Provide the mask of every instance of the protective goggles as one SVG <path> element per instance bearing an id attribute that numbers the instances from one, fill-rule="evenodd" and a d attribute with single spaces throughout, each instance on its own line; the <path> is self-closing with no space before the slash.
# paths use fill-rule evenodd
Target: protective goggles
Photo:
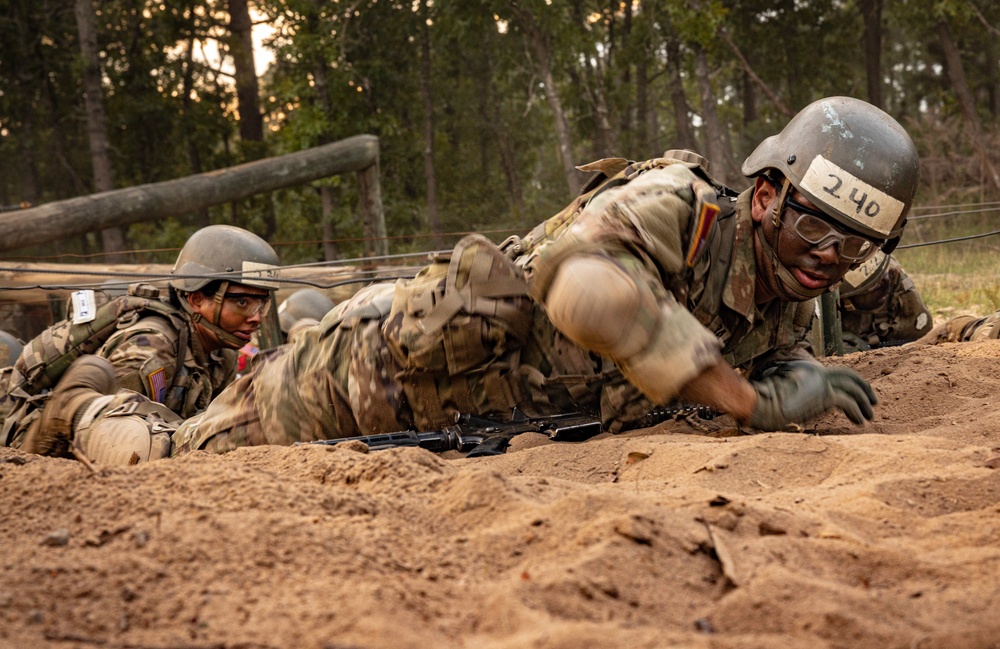
<path id="1" fill-rule="evenodd" d="M 792 222 L 792 229 L 800 238 L 820 250 L 824 249 L 832 245 L 839 245 L 839 254 L 841 258 L 856 263 L 864 262 L 872 257 L 878 249 L 880 244 L 863 236 L 852 234 L 844 234 L 827 221 L 827 216 L 817 210 L 807 207 L 787 195 L 785 205 L 796 217 Z"/>
<path id="2" fill-rule="evenodd" d="M 263 317 L 268 314 L 271 304 L 271 294 L 263 295 L 243 293 L 228 292 L 223 295 L 225 306 L 235 313 L 245 318 L 249 318 L 259 313 Z"/>

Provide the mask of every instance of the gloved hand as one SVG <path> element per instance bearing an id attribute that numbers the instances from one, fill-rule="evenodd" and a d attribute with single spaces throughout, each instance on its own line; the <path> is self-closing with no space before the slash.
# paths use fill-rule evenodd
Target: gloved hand
<path id="1" fill-rule="evenodd" d="M 859 425 L 873 417 L 873 407 L 878 401 L 869 383 L 851 369 L 840 367 L 829 368 L 807 361 L 790 361 L 782 364 L 753 384 L 758 396 L 756 407 L 750 418 L 749 425 L 760 430 L 771 431 L 785 430 L 790 423 L 800 423 L 822 414 L 835 407 L 840 408 L 851 421 Z"/>

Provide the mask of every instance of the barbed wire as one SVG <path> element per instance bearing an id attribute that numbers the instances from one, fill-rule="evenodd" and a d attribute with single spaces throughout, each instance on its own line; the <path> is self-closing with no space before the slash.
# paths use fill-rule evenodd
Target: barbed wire
<path id="1" fill-rule="evenodd" d="M 910 211 L 915 211 L 927 209 L 937 209 L 963 207 L 983 206 L 996 205 L 1000 205 L 1000 201 L 988 201 L 986 202 L 980 202 L 966 203 L 942 205 L 931 205 L 913 206 Z"/>
<path id="2" fill-rule="evenodd" d="M 1000 234 L 1000 230 L 995 230 L 990 232 L 982 233 L 960 237 L 924 242 L 902 245 L 897 246 L 897 249 L 907 249 L 956 242 L 964 241 L 988 237 Z"/>
<path id="3" fill-rule="evenodd" d="M 120 271 L 104 271 L 33 268 L 14 266 L 0 266 L 0 272 L 74 275 L 101 278 L 105 280 L 122 278 L 121 284 L 86 282 L 67 284 L 38 284 L 15 286 L 0 286 L 1 291 L 107 289 L 123 288 L 137 281 L 146 281 L 150 283 L 165 283 L 173 279 L 220 279 L 239 280 L 243 275 L 237 272 L 206 275 L 182 275 Z M 297 285 L 328 289 L 352 284 L 412 277 L 420 266 L 405 266 L 392 269 L 358 269 L 353 277 L 331 282 L 318 279 L 281 277 L 268 278 L 283 285 Z M 320 269 L 398 260 L 419 257 L 430 259 L 433 255 L 447 254 L 451 249 L 434 250 L 298 263 L 280 267 L 284 269 Z M 424 238 L 464 236 L 474 231 L 455 231 L 444 233 L 426 233 L 379 238 L 365 237 L 277 242 L 273 246 L 309 245 L 329 243 L 360 242 L 376 240 L 411 240 Z M 961 215 L 1000 211 L 1000 201 L 916 207 L 912 209 L 971 208 L 911 216 L 910 221 Z M 1000 234 L 1000 229 L 988 232 L 937 240 L 899 245 L 896 250 L 901 250 L 987 238 Z M 64 255 L 34 258 L 48 260 L 62 257 L 89 258 L 113 254 L 104 252 L 87 255 Z M 131 254 L 178 251 L 179 247 L 127 251 Z M 514 228 L 495 229 L 475 231 L 479 233 L 510 233 Z M 386 276 L 380 273 L 394 273 Z"/>
<path id="4" fill-rule="evenodd" d="M 422 239 L 460 237 L 475 233 L 484 234 L 503 234 L 523 231 L 523 228 L 510 227 L 469 231 L 453 231 L 438 233 L 418 233 L 380 237 L 350 237 L 272 242 L 270 245 L 275 248 L 297 246 L 371 242 L 376 241 L 412 241 Z M 946 209 L 949 211 L 925 214 L 912 214 L 908 220 L 915 221 L 1000 211 L 1000 200 L 975 203 L 965 203 L 946 205 L 913 206 L 910 213 L 922 210 Z M 35 256 L 30 259 L 46 261 L 61 259 L 95 259 L 112 255 L 147 255 L 156 253 L 179 252 L 182 247 L 166 247 L 160 248 L 134 249 L 116 252 L 64 253 L 48 256 Z M 309 262 L 315 266 L 355 263 L 392 257 L 392 256 L 352 258 L 322 262 Z M 400 256 L 412 256 L 433 254 L 438 251 L 422 251 L 405 254 Z M 291 267 L 306 267 L 310 264 L 288 266 Z M 13 256 L 12 260 L 28 261 Z M 954 240 L 944 240 L 941 242 L 949 242 Z M 931 245 L 929 242 L 921 245 Z"/>
<path id="5" fill-rule="evenodd" d="M 940 218 L 950 216 L 970 214 L 981 214 L 985 212 L 989 212 L 1000 211 L 1000 206 L 996 207 L 982 208 L 967 210 L 957 210 L 945 212 L 929 214 L 910 216 L 908 220 L 913 221 L 925 219 Z"/>

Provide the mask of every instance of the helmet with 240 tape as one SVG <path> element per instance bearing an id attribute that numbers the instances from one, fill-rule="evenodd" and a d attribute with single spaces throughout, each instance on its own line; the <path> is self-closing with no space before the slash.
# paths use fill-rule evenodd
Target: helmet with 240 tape
<path id="1" fill-rule="evenodd" d="M 847 97 L 830 97 L 813 102 L 794 116 L 780 133 L 764 140 L 743 163 L 742 172 L 752 178 L 773 169 L 782 173 L 799 192 L 831 218 L 866 237 L 887 242 L 882 249 L 891 250 L 900 237 L 917 188 L 919 172 L 919 157 L 913 141 L 900 124 L 880 109 L 859 99 Z"/>

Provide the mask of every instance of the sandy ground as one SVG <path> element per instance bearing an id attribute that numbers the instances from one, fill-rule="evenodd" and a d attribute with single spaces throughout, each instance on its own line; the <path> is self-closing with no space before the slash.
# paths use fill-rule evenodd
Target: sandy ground
<path id="1" fill-rule="evenodd" d="M 813 422 L 801 433 L 740 435 L 725 416 L 696 427 L 682 421 L 571 445 L 523 435 L 505 456 L 475 459 L 441 457 L 416 448 L 364 453 L 364 447 L 253 447 L 222 456 L 198 455 L 94 473 L 78 462 L 38 457 L 0 448 L 3 565 L 0 580 L 0 647 L 236 649 L 279 648 L 565 648 L 598 647 L 972 649 L 1000 646 L 1000 342 L 870 351 L 837 359 L 870 379 L 881 401 L 874 422 L 857 430 L 839 413 Z"/>

